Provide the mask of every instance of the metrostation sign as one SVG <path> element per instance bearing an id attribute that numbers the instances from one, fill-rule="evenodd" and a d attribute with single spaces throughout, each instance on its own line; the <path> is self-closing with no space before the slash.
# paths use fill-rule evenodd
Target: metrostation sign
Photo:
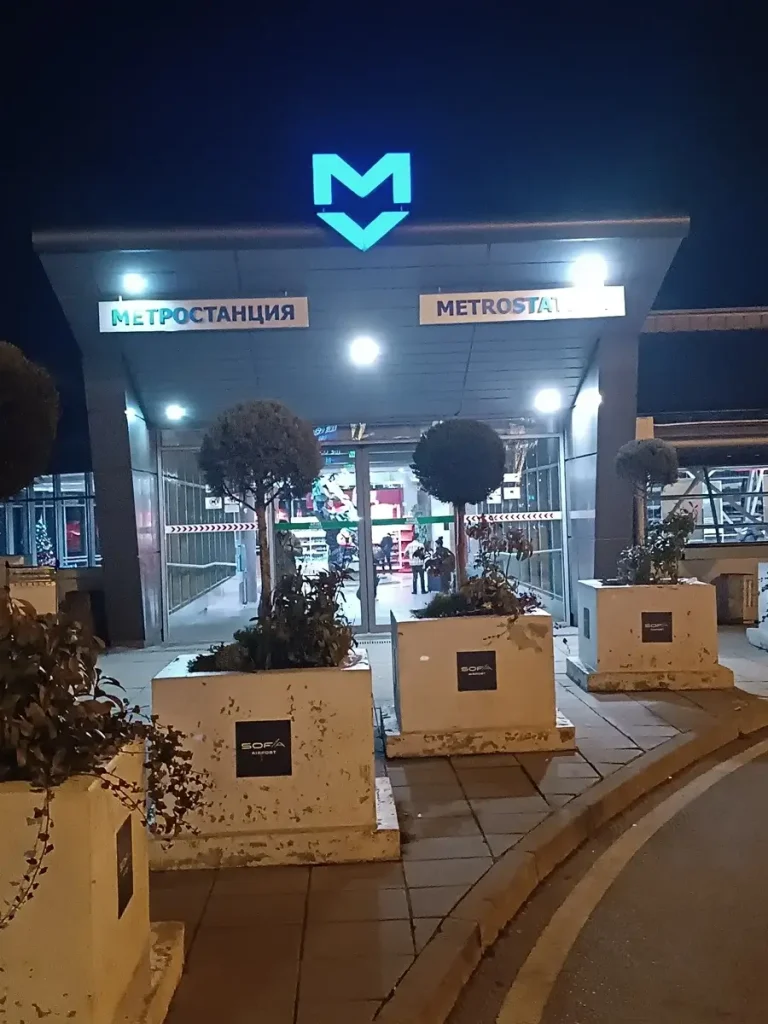
<path id="1" fill-rule="evenodd" d="M 419 296 L 419 322 L 423 325 L 430 325 L 571 319 L 585 319 L 607 317 L 623 317 L 625 313 L 625 295 L 623 286 L 606 286 L 593 288 L 576 287 L 547 289 L 543 288 L 519 291 L 423 294 Z"/>

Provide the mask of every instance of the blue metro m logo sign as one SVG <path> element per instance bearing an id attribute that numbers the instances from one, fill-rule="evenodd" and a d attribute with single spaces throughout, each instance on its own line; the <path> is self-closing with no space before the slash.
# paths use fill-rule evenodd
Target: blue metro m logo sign
<path id="1" fill-rule="evenodd" d="M 359 197 L 366 197 L 391 176 L 392 182 L 392 198 L 394 204 L 405 205 L 411 203 L 411 176 L 410 153 L 387 153 L 362 175 L 336 154 L 313 154 L 313 189 L 315 206 L 333 206 L 333 179 Z M 361 226 L 346 213 L 318 211 L 318 217 L 335 230 L 354 246 L 363 251 L 369 249 L 406 217 L 409 211 L 383 211 L 365 226 Z"/>

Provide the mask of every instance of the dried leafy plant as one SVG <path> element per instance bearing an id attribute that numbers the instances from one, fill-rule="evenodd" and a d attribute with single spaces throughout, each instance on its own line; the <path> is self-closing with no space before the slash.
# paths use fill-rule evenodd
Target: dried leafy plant
<path id="1" fill-rule="evenodd" d="M 102 674 L 96 664 L 103 645 L 86 634 L 79 623 L 63 615 L 38 615 L 30 603 L 12 599 L 7 589 L 0 591 L 0 782 L 26 782 L 41 797 L 30 823 L 36 831 L 21 877 L 8 883 L 16 892 L 9 898 L 0 897 L 0 929 L 6 927 L 37 890 L 47 869 L 46 859 L 53 849 L 55 789 L 75 776 L 93 776 L 157 836 L 169 841 L 186 828 L 189 817 L 202 807 L 208 783 L 206 777 L 192 768 L 190 752 L 183 746 L 183 733 L 141 715 L 141 710 L 119 696 L 120 683 Z M 124 750 L 143 757 L 147 788 L 130 783 L 111 770 L 111 761 Z"/>

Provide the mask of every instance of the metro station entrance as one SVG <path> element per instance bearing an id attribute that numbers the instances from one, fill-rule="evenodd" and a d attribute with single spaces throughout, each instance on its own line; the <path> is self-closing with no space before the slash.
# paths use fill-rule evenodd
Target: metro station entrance
<path id="1" fill-rule="evenodd" d="M 272 552 L 275 579 L 301 569 L 305 574 L 342 568 L 349 577 L 344 586 L 344 611 L 356 632 L 366 634 L 389 631 L 391 612 L 401 617 L 426 604 L 435 592 L 453 587 L 453 573 L 438 570 L 434 554 L 440 543 L 452 553 L 456 550 L 451 507 L 422 492 L 410 468 L 415 441 L 372 444 L 348 442 L 324 446 L 324 467 L 307 496 L 280 504 L 274 513 Z M 165 638 L 175 644 L 224 641 L 255 616 L 260 589 L 257 538 L 253 513 L 239 505 L 222 502 L 207 494 L 194 449 L 164 449 L 162 455 L 164 518 Z M 466 510 L 469 515 L 485 514 L 493 521 L 517 525 L 528 534 L 536 549 L 530 561 L 513 564 L 513 571 L 525 587 L 533 590 L 558 621 L 566 621 L 567 607 L 560 437 L 508 438 L 507 470 L 502 488 L 480 506 Z"/>

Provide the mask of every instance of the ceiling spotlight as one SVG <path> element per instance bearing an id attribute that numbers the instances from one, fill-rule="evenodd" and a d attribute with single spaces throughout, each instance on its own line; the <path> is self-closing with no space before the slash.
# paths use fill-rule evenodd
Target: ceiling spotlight
<path id="1" fill-rule="evenodd" d="M 571 277 L 573 285 L 580 288 L 604 288 L 608 275 L 608 269 L 606 261 L 600 253 L 586 252 L 577 257 L 573 262 L 571 269 Z"/>
<path id="2" fill-rule="evenodd" d="M 361 336 L 354 339 L 351 343 L 349 351 L 351 361 L 356 365 L 361 366 L 369 366 L 376 362 L 380 353 L 380 347 L 374 339 L 368 336 Z"/>
<path id="3" fill-rule="evenodd" d="M 133 272 L 129 272 L 122 275 L 122 288 L 125 293 L 133 295 L 141 295 L 146 291 L 148 284 L 147 278 L 141 274 Z"/>
<path id="4" fill-rule="evenodd" d="M 562 402 L 561 394 L 557 389 L 547 388 L 539 391 L 534 398 L 534 405 L 537 410 L 542 413 L 555 413 L 561 408 Z"/>
<path id="5" fill-rule="evenodd" d="M 177 422 L 185 418 L 187 414 L 187 410 L 182 406 L 172 402 L 165 407 L 165 415 L 168 420 L 173 422 Z"/>

